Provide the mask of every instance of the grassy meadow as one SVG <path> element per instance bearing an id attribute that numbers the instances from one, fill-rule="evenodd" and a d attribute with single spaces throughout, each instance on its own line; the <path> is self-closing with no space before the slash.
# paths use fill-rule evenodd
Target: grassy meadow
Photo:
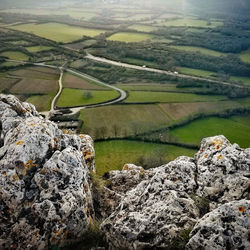
<path id="1" fill-rule="evenodd" d="M 243 62 L 250 63 L 250 47 L 249 49 L 240 53 L 240 57 Z"/>
<path id="2" fill-rule="evenodd" d="M 179 67 L 177 68 L 178 72 L 179 72 L 183 74 L 198 76 L 205 77 L 205 78 L 207 77 L 211 77 L 216 74 L 216 72 L 208 71 L 197 69 L 190 68 L 184 67 Z"/>
<path id="3" fill-rule="evenodd" d="M 24 61 L 28 61 L 29 57 L 29 56 L 21 52 L 17 51 L 5 51 L 7 52 L 2 52 L 0 55 L 1 56 L 7 57 L 8 59 L 13 60 Z"/>
<path id="4" fill-rule="evenodd" d="M 171 120 L 168 115 L 160 106 L 156 105 L 113 105 L 109 106 L 87 109 L 81 110 L 81 113 L 79 119 L 83 120 L 85 124 L 83 128 L 83 133 L 89 133 L 92 137 L 96 138 L 111 137 L 120 137 L 132 135 L 139 132 L 144 132 L 148 130 L 161 128 L 169 124 Z M 103 127 L 107 128 L 102 134 Z"/>
<path id="5" fill-rule="evenodd" d="M 179 46 L 169 46 L 174 49 L 181 50 L 188 52 L 198 52 L 202 54 L 213 56 L 219 57 L 220 56 L 226 55 L 226 53 L 219 52 L 217 51 L 204 48 L 200 47 L 190 46 L 181 46 L 177 45 Z"/>
<path id="6" fill-rule="evenodd" d="M 152 103 L 150 102 L 157 103 L 168 103 L 191 102 L 195 102 L 220 101 L 227 100 L 227 97 L 222 96 L 210 95 L 203 95 L 184 93 L 176 93 L 164 92 L 134 91 L 130 91 L 129 93 L 129 97 L 124 101 L 127 103 Z"/>
<path id="7" fill-rule="evenodd" d="M 86 92 L 87 90 L 76 89 L 70 88 L 64 88 L 58 100 L 56 105 L 59 107 L 68 107 L 81 106 L 99 103 L 105 102 L 113 99 L 119 96 L 118 92 L 114 91 L 104 90 L 106 91 L 92 90 L 91 91 L 92 97 L 90 98 L 85 98 L 84 95 L 84 91 Z"/>
<path id="8" fill-rule="evenodd" d="M 135 24 L 130 26 L 127 28 L 142 32 L 149 32 L 157 30 L 157 27 L 151 26 L 149 25 Z"/>
<path id="9" fill-rule="evenodd" d="M 194 19 L 182 18 L 181 18 L 179 19 L 165 20 L 161 22 L 158 23 L 158 26 L 182 26 L 193 27 L 210 28 L 214 28 L 223 25 L 223 23 L 222 22 L 214 21 L 209 22 L 205 20 Z"/>
<path id="10" fill-rule="evenodd" d="M 148 34 L 137 33 L 127 32 L 119 32 L 117 33 L 116 33 L 107 38 L 107 40 L 117 41 L 124 42 L 140 42 L 148 40 L 152 38 L 152 35 Z"/>
<path id="11" fill-rule="evenodd" d="M 250 130 L 250 115 L 242 117 L 243 116 L 234 116 L 228 119 L 222 118 L 213 117 L 202 119 L 197 120 L 190 123 L 189 124 L 171 131 L 171 134 L 177 138 L 181 142 L 195 144 L 199 144 L 202 138 L 211 136 L 221 134 L 225 135 L 232 143 L 238 143 L 242 147 L 250 147 L 250 136 L 249 138 Z"/>
<path id="12" fill-rule="evenodd" d="M 134 141 L 121 140 L 115 141 L 95 142 L 96 160 L 96 167 L 98 175 L 102 175 L 107 171 L 120 169 L 127 163 L 134 163 L 139 164 L 140 158 L 143 157 L 154 158 L 160 155 L 163 159 L 162 160 L 162 165 L 174 159 L 179 156 L 184 155 L 192 157 L 195 154 L 196 150 L 187 149 L 185 148 L 168 145 L 159 144 L 153 143 L 149 143 Z"/>
<path id="13" fill-rule="evenodd" d="M 33 46 L 29 47 L 26 47 L 26 48 L 29 52 L 34 53 L 43 51 L 47 51 L 52 49 L 52 47 L 48 46 Z"/>
<path id="14" fill-rule="evenodd" d="M 35 35 L 49 39 L 57 42 L 61 42 L 68 43 L 81 38 L 85 35 L 86 36 L 94 37 L 101 34 L 105 32 L 105 30 L 98 29 L 94 29 L 86 28 L 75 26 L 58 23 L 44 23 L 40 24 L 32 23 L 28 23 L 30 24 L 25 24 L 13 26 L 11 27 L 12 29 L 26 32 L 35 34 Z"/>

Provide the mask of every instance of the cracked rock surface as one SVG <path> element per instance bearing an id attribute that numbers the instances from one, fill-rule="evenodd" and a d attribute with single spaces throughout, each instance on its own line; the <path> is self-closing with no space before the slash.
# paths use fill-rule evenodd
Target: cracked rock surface
<path id="1" fill-rule="evenodd" d="M 135 166 L 131 167 L 134 172 L 133 178 L 130 171 L 112 171 L 108 176 L 111 184 L 105 188 L 111 188 L 114 193 L 122 195 L 120 204 L 115 207 L 111 215 L 102 222 L 101 228 L 105 234 L 111 249 L 123 248 L 132 249 L 182 249 L 186 248 L 191 249 L 249 249 L 250 243 L 250 216 L 249 212 L 250 170 L 250 149 L 242 149 L 236 144 L 231 144 L 223 135 L 202 139 L 201 148 L 194 158 L 180 157 L 170 163 L 154 169 L 144 171 L 140 168 Z M 136 169 L 143 173 L 144 178 L 137 178 Z"/>
<path id="2" fill-rule="evenodd" d="M 86 135 L 67 135 L 62 133 L 54 123 L 46 120 L 38 114 L 33 105 L 21 102 L 13 96 L 0 95 L 0 108 L 1 136 L 2 144 L 0 150 L 0 249 L 45 249 L 54 245 L 62 246 L 77 240 L 87 231 L 94 216 L 90 179 L 89 175 L 90 171 L 94 171 L 94 152 L 92 139 Z"/>

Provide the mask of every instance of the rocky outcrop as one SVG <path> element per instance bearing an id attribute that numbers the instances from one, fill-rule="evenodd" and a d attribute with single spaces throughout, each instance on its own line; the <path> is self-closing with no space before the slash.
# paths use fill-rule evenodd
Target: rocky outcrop
<path id="1" fill-rule="evenodd" d="M 113 192 L 118 193 L 122 196 L 120 204 L 114 209 L 112 214 L 102 223 L 101 228 L 105 233 L 110 246 L 114 249 L 120 248 L 137 249 L 185 249 L 228 249 L 247 249 L 250 243 L 249 236 L 250 216 L 249 212 L 250 168 L 250 158 L 249 149 L 242 149 L 236 144 L 231 145 L 229 141 L 223 135 L 203 139 L 199 151 L 194 158 L 180 157 L 166 165 L 148 171 L 134 166 L 135 177 L 137 168 L 148 178 L 131 178 L 131 173 L 127 171 L 112 171 L 109 176 Z M 244 239 L 238 240 L 240 234 Z M 229 224 L 234 222 L 230 230 Z M 121 190 L 126 190 L 122 194 Z"/>
<path id="2" fill-rule="evenodd" d="M 33 105 L 26 103 L 22 103 L 16 98 L 12 96 L 0 95 L 0 113 L 2 146 L 0 150 L 0 249 L 44 249 L 54 245 L 61 246 L 80 239 L 83 234 L 87 231 L 94 218 L 94 214 L 89 173 L 94 170 L 94 152 L 92 139 L 86 135 L 73 135 L 63 134 L 54 123 L 46 120 L 37 113 Z"/>
<path id="3" fill-rule="evenodd" d="M 21 102 L 13 96 L 0 95 L 1 146 L 0 151 L 0 249 L 49 249 L 53 246 L 60 247 L 80 240 L 93 224 L 96 214 L 105 219 L 99 228 L 104 232 L 110 249 L 204 249 L 250 249 L 250 243 L 250 194 L 250 149 L 242 149 L 236 144 L 231 144 L 223 135 L 203 139 L 198 153 L 192 158 L 183 156 L 163 166 L 147 170 L 132 164 L 126 164 L 121 171 L 112 171 L 106 174 L 101 181 L 94 175 L 90 178 L 90 173 L 95 173 L 93 140 L 88 136 L 65 134 L 52 122 L 46 120 L 38 114 L 33 105 Z"/>
<path id="4" fill-rule="evenodd" d="M 250 242 L 249 238 L 250 234 L 250 200 L 241 200 L 227 203 L 218 207 L 218 208 L 207 214 L 201 219 L 198 222 L 193 230 L 190 235 L 190 239 L 187 245 L 186 249 L 250 249 Z"/>

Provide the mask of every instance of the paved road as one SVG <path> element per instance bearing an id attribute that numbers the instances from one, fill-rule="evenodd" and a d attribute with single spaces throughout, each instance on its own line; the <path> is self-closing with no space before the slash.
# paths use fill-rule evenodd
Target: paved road
<path id="1" fill-rule="evenodd" d="M 75 70 L 69 69 L 64 69 L 65 62 L 61 67 L 60 67 L 52 65 L 48 65 L 43 62 L 39 63 L 34 63 L 22 61 L 14 60 L 7 60 L 5 61 L 13 62 L 17 62 L 23 64 L 31 64 L 37 66 L 46 67 L 60 70 L 60 76 L 58 81 L 59 85 L 59 89 L 55 97 L 53 98 L 50 111 L 45 111 L 40 113 L 44 115 L 45 115 L 46 118 L 49 118 L 52 113 L 56 110 L 55 106 L 56 102 L 62 91 L 63 86 L 62 85 L 62 79 L 64 71 L 66 71 L 79 77 L 86 79 L 86 78 L 106 87 L 110 88 L 119 92 L 120 93 L 119 97 L 113 100 L 98 104 L 94 104 L 86 106 L 82 106 L 73 108 L 70 108 L 70 109 L 73 115 L 82 109 L 87 108 L 104 106 L 116 103 L 123 101 L 127 97 L 127 93 L 123 90 L 114 86 L 110 85 L 99 80 L 93 77 Z"/>
<path id="2" fill-rule="evenodd" d="M 86 54 L 88 55 L 84 57 L 92 60 L 109 64 L 121 67 L 129 68 L 133 69 L 140 70 L 157 73 L 164 74 L 171 76 L 187 79 L 202 80 L 206 80 L 207 82 L 216 83 L 228 86 L 236 87 L 241 88 L 246 88 L 250 89 L 250 87 L 248 86 L 235 84 L 228 82 L 206 78 L 199 77 L 182 74 L 177 74 L 173 72 L 169 71 L 163 70 L 147 67 L 140 66 L 131 64 L 124 63 L 111 60 L 101 57 L 97 57 L 90 54 Z"/>

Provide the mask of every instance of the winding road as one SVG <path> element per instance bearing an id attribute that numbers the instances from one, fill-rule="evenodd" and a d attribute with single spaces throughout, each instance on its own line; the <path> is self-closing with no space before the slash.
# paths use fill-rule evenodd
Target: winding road
<path id="1" fill-rule="evenodd" d="M 97 104 L 85 105 L 81 105 L 83 106 L 69 108 L 71 112 L 71 114 L 75 114 L 76 113 L 82 109 L 87 108 L 97 107 L 104 106 L 120 102 L 127 98 L 127 93 L 123 90 L 114 86 L 110 85 L 99 80 L 93 77 L 83 73 L 70 69 L 64 68 L 65 62 L 63 66 L 58 67 L 53 65 L 48 65 L 43 62 L 41 63 L 32 63 L 23 61 L 13 60 L 8 60 L 8 59 L 5 61 L 12 62 L 17 62 L 23 64 L 29 64 L 37 66 L 46 67 L 54 69 L 59 69 L 60 71 L 60 76 L 58 82 L 59 87 L 58 91 L 56 95 L 53 99 L 51 103 L 51 106 L 50 111 L 39 112 L 42 114 L 48 119 L 57 109 L 56 108 L 56 102 L 60 95 L 62 91 L 63 87 L 62 80 L 64 72 L 65 71 L 66 71 L 79 77 L 93 81 L 103 86 L 110 88 L 120 93 L 119 97 L 110 101 L 105 102 Z"/>
<path id="2" fill-rule="evenodd" d="M 65 63 L 60 67 L 52 65 L 45 64 L 44 62 L 38 63 L 34 63 L 22 61 L 5 59 L 9 62 L 17 62 L 23 64 L 28 64 L 55 69 L 60 69 L 60 76 L 58 81 L 59 87 L 58 91 L 56 95 L 53 99 L 51 105 L 50 111 L 40 112 L 48 118 L 56 111 L 56 102 L 59 97 L 61 93 L 63 88 L 62 81 L 64 70 L 79 77 L 93 81 L 103 86 L 110 88 L 119 92 L 119 97 L 113 100 L 97 104 L 87 105 L 76 107 L 69 108 L 73 115 L 74 114 L 81 110 L 81 109 L 104 106 L 120 102 L 127 98 L 127 93 L 123 90 L 117 87 L 110 85 L 99 80 L 93 77 L 75 70 L 64 68 Z M 156 73 L 165 74 L 171 76 L 187 79 L 201 80 L 213 83 L 216 83 L 228 86 L 236 87 L 246 89 L 250 89 L 250 87 L 248 86 L 235 84 L 228 82 L 199 77 L 197 76 L 193 76 L 182 74 L 178 74 L 174 72 L 163 70 L 142 66 L 141 66 L 114 61 L 106 58 L 101 57 L 97 57 L 90 54 L 86 54 L 85 58 L 92 60 L 117 66 L 122 67 L 139 70 Z"/>
<path id="3" fill-rule="evenodd" d="M 250 87 L 248 86 L 235 84 L 228 82 L 218 80 L 214 79 L 204 78 L 196 76 L 187 75 L 164 70 L 157 69 L 143 66 L 141 66 L 130 64 L 119 62 L 102 57 L 97 57 L 90 54 L 86 54 L 88 55 L 84 57 L 89 59 L 100 62 L 117 66 L 122 67 L 139 70 L 146 71 L 150 72 L 163 74 L 180 78 L 188 79 L 201 80 L 213 83 L 216 83 L 228 86 L 236 87 L 246 89 L 246 88 L 250 89 Z"/>

